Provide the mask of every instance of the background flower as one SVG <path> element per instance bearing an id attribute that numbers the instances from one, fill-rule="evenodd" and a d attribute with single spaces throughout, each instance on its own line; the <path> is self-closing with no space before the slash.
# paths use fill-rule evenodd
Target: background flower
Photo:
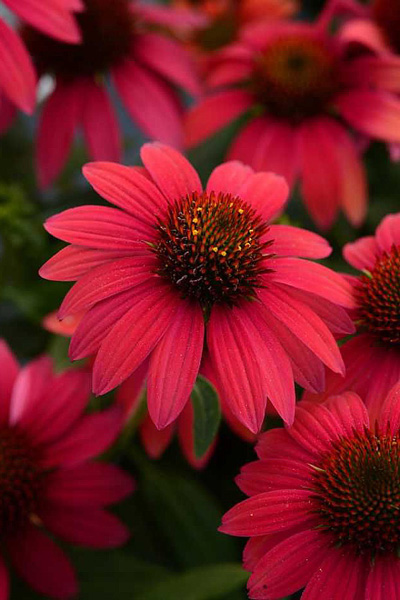
<path id="1" fill-rule="evenodd" d="M 304 587 L 303 599 L 312 600 L 340 595 L 344 600 L 382 598 L 396 600 L 400 570 L 397 548 L 399 541 L 398 512 L 398 465 L 400 459 L 397 438 L 399 431 L 400 387 L 398 383 L 382 403 L 376 420 L 370 418 L 362 401 L 356 394 L 347 392 L 320 405 L 302 402 L 297 409 L 293 428 L 271 430 L 261 436 L 257 449 L 259 460 L 245 466 L 237 479 L 238 485 L 250 498 L 233 507 L 224 517 L 220 530 L 228 534 L 250 537 L 244 553 L 244 566 L 252 572 L 249 582 L 249 597 L 254 599 L 277 600 Z"/>
<path id="2" fill-rule="evenodd" d="M 51 361 L 47 356 L 36 359 L 21 369 L 5 343 L 0 340 L 0 521 L 2 548 L 16 570 L 36 591 L 57 598 L 73 598 L 77 593 L 77 583 L 74 571 L 67 557 L 48 535 L 47 531 L 70 543 L 96 548 L 117 547 L 128 539 L 128 531 L 117 518 L 105 511 L 104 507 L 120 500 L 132 492 L 133 486 L 131 478 L 113 465 L 92 460 L 107 449 L 119 433 L 122 423 L 122 413 L 115 408 L 88 416 L 83 414 L 90 395 L 90 377 L 86 370 L 70 370 L 55 376 Z M 9 581 L 5 561 L 0 558 L 0 582 L 2 597 L 8 598 Z"/>

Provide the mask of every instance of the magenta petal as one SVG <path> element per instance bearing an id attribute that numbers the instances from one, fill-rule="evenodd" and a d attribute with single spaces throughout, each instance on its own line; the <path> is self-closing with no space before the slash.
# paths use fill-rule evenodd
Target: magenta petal
<path id="1" fill-rule="evenodd" d="M 367 579 L 365 591 L 365 600 L 400 600 L 400 591 L 399 584 L 400 570 L 397 557 L 378 557 L 371 568 Z"/>
<path id="2" fill-rule="evenodd" d="M 349 123 L 353 127 L 370 137 L 389 142 L 400 142 L 400 101 L 396 95 L 381 91 L 365 88 L 357 88 L 341 94 L 336 98 L 335 103 L 337 108 L 340 113 Z"/>
<path id="3" fill-rule="evenodd" d="M 170 443 L 175 433 L 175 422 L 160 430 L 159 431 L 148 414 L 144 419 L 139 428 L 139 433 L 141 442 L 148 456 L 154 459 L 158 459 L 164 452 Z"/>
<path id="4" fill-rule="evenodd" d="M 0 424 L 7 424 L 9 417 L 9 411 L 13 387 L 19 371 L 19 366 L 13 354 L 5 341 L 0 339 L 0 420 Z"/>
<path id="5" fill-rule="evenodd" d="M 238 309 L 227 309 L 217 305 L 213 307 L 207 329 L 207 340 L 210 353 L 220 385 L 223 389 L 223 394 L 229 401 L 229 407 L 238 419 L 255 434 L 259 431 L 264 419 L 267 396 L 265 385 L 258 362 L 254 341 L 247 329 L 247 325 L 242 321 L 237 313 Z"/>
<path id="6" fill-rule="evenodd" d="M 82 414 L 89 401 L 91 377 L 89 370 L 77 369 L 64 372 L 47 381 L 46 394 L 41 396 L 36 403 L 27 407 L 19 424 L 25 428 L 35 443 L 46 444 L 63 436 Z"/>
<path id="7" fill-rule="evenodd" d="M 57 82 L 55 89 L 49 98 L 45 101 L 39 121 L 36 142 L 36 163 L 38 182 L 43 189 L 49 186 L 58 176 L 67 160 L 76 129 L 80 118 L 82 99 L 80 95 L 80 85 L 76 85 Z"/>
<path id="8" fill-rule="evenodd" d="M 376 240 L 381 250 L 384 250 L 388 252 L 391 250 L 393 245 L 400 245 L 400 214 L 392 214 L 386 216 L 382 221 L 377 228 L 376 233 Z"/>
<path id="9" fill-rule="evenodd" d="M 355 308 L 355 302 L 353 294 L 353 289 L 349 282 L 341 275 L 322 265 L 298 258 L 279 258 L 275 264 L 270 263 L 274 271 L 270 276 L 273 280 L 314 294 L 346 308 Z"/>
<path id="10" fill-rule="evenodd" d="M 298 256 L 306 258 L 313 258 L 315 259 L 324 258 L 330 255 L 332 251 L 330 244 L 322 237 L 315 233 L 299 228 L 287 225 L 271 225 L 268 232 L 268 238 L 274 239 L 273 252 L 280 256 Z"/>
<path id="11" fill-rule="evenodd" d="M 400 429 L 400 381 L 392 388 L 386 398 L 383 402 L 378 419 L 378 423 L 384 432 L 388 429 L 394 434 L 398 433 Z M 378 399 L 382 402 L 382 398 Z"/>
<path id="12" fill-rule="evenodd" d="M 208 193 L 214 192 L 216 194 L 220 193 L 225 194 L 229 193 L 235 196 L 239 194 L 239 191 L 243 185 L 254 172 L 251 168 L 238 161 L 230 161 L 220 165 L 213 170 L 208 181 L 206 189 Z"/>
<path id="13" fill-rule="evenodd" d="M 169 287 L 160 284 L 152 289 L 136 304 L 119 319 L 103 341 L 97 355 L 93 370 L 93 389 L 96 394 L 103 394 L 117 386 L 135 371 L 156 346 L 163 336 L 172 322 L 177 308 L 182 301 L 178 296 L 171 292 Z"/>
<path id="14" fill-rule="evenodd" d="M 125 526 L 121 523 L 117 517 L 98 507 L 76 508 L 76 509 L 64 506 L 59 507 L 55 506 L 46 506 L 40 513 L 40 517 L 45 525 L 50 531 L 69 543 L 92 548 L 114 548 L 122 545 L 129 539 L 129 532 Z"/>
<path id="15" fill-rule="evenodd" d="M 50 468 L 61 465 L 64 466 L 71 466 L 87 460 L 96 456 L 108 449 L 120 432 L 123 424 L 122 411 L 115 407 L 96 413 L 87 415 L 81 419 L 79 423 L 63 436 L 47 446 L 43 446 L 43 457 L 41 461 L 42 468 Z"/>
<path id="16" fill-rule="evenodd" d="M 61 549 L 44 533 L 32 525 L 28 525 L 22 532 L 7 539 L 7 547 L 13 565 L 20 576 L 35 590 L 39 593 L 60 600 L 70 600 L 78 594 L 78 586 L 74 570 L 69 560 Z"/>
<path id="17" fill-rule="evenodd" d="M 130 257 L 122 258 L 93 268 L 85 275 L 80 278 L 66 295 L 58 313 L 59 318 L 61 319 L 68 315 L 72 315 L 90 308 L 95 304 L 111 296 L 113 296 L 132 288 L 148 279 L 152 276 L 152 272 L 156 264 L 156 259 L 149 251 L 148 256 L 130 258 Z"/>
<path id="18" fill-rule="evenodd" d="M 234 141 L 228 155 L 230 159 L 237 159 L 249 164 L 257 171 L 266 171 L 276 173 L 284 177 L 291 187 L 299 171 L 299 152 L 297 131 L 289 124 L 282 120 L 275 120 L 268 117 L 261 117 L 253 120 L 243 128 Z"/>
<path id="19" fill-rule="evenodd" d="M 363 575 L 363 563 L 364 559 L 353 554 L 353 553 L 338 549 L 331 549 L 309 582 L 302 596 L 302 600 L 320 600 L 323 598 L 331 598 L 334 600 L 339 600 L 343 598 L 343 591 L 346 590 L 345 600 L 359 600 L 357 594 L 359 587 L 360 581 Z"/>
<path id="20" fill-rule="evenodd" d="M 165 198 L 153 182 L 146 177 L 137 169 L 113 163 L 98 162 L 85 165 L 83 169 L 83 174 L 96 191 L 100 195 L 108 201 L 125 210 L 139 220 L 153 228 L 157 217 L 164 213 L 168 206 Z"/>
<path id="21" fill-rule="evenodd" d="M 23 43 L 18 35 L 0 18 L 0 89 L 6 94 L 8 98 L 22 110 L 30 114 L 32 113 L 35 105 L 35 99 L 36 77 L 30 57 Z"/>
<path id="22" fill-rule="evenodd" d="M 237 89 L 222 91 L 206 98 L 197 105 L 191 108 L 187 114 L 185 123 L 186 143 L 188 147 L 196 146 L 236 119 L 252 106 L 253 100 L 252 95 L 245 90 Z"/>
<path id="23" fill-rule="evenodd" d="M 314 506 L 308 490 L 280 490 L 259 494 L 243 501 L 232 508 L 223 516 L 222 524 L 219 530 L 230 535 L 241 536 L 256 536 L 276 533 L 293 527 L 297 525 L 304 525 L 305 530 L 314 519 L 310 512 Z"/>
<path id="24" fill-rule="evenodd" d="M 92 269 L 106 263 L 138 253 L 147 254 L 148 252 L 146 246 L 142 249 L 101 250 L 72 245 L 69 245 L 61 250 L 49 259 L 39 270 L 39 275 L 45 279 L 56 281 L 76 281 Z"/>
<path id="25" fill-rule="evenodd" d="M 122 150 L 122 143 L 118 123 L 110 100 L 105 87 L 103 84 L 99 84 L 93 79 L 85 79 L 83 94 L 82 121 L 83 131 L 90 157 L 94 160 L 104 160 L 117 161 L 121 160 Z"/>
<path id="26" fill-rule="evenodd" d="M 10 586 L 8 570 L 4 561 L 0 554 L 0 600 L 9 600 Z"/>
<path id="27" fill-rule="evenodd" d="M 338 439 L 343 435 L 344 429 L 338 421 L 334 414 L 322 405 L 302 402 L 297 406 L 295 420 L 293 425 L 288 432 L 295 441 L 312 453 L 319 455 L 330 449 L 332 442 Z"/>
<path id="28" fill-rule="evenodd" d="M 324 405 L 330 410 L 342 427 L 345 435 L 352 437 L 355 431 L 363 433 L 365 429 L 369 427 L 370 423 L 367 408 L 358 395 L 353 392 L 345 392 L 339 396 L 330 398 Z"/>
<path id="29" fill-rule="evenodd" d="M 346 244 L 343 249 L 343 255 L 348 263 L 357 269 L 362 270 L 366 269 L 370 270 L 375 266 L 376 258 L 379 252 L 378 246 L 374 236 L 367 236 L 359 239 L 354 242 Z"/>
<path id="30" fill-rule="evenodd" d="M 310 452 L 300 444 L 295 441 L 289 434 L 287 430 L 280 428 L 271 429 L 259 436 L 256 448 L 257 456 L 261 459 L 270 459 L 268 458 L 281 459 L 284 455 L 286 459 L 297 461 L 301 461 L 307 464 L 313 461 L 313 452 Z"/>
<path id="31" fill-rule="evenodd" d="M 119 319 L 130 310 L 135 303 L 148 294 L 148 285 L 133 288 L 98 303 L 86 313 L 72 337 L 69 353 L 71 360 L 77 360 L 83 358 L 97 352 L 102 342 Z"/>
<path id="32" fill-rule="evenodd" d="M 41 402 L 46 395 L 49 385 L 54 379 L 52 363 L 51 359 L 45 355 L 32 361 L 20 370 L 13 386 L 10 410 L 9 420 L 12 425 L 17 423 L 23 427 L 25 423 L 29 424 L 38 404 Z"/>
<path id="33" fill-rule="evenodd" d="M 200 87 L 198 79 L 196 76 L 196 69 L 190 54 L 185 50 L 181 44 L 174 40 L 165 36 L 154 33 L 141 34 L 135 49 L 135 58 L 140 62 L 156 72 L 174 84 L 180 86 L 193 95 L 197 95 L 200 91 Z"/>
<path id="34" fill-rule="evenodd" d="M 265 590 L 268 590 L 268 599 L 278 599 L 291 594 L 304 587 L 317 570 L 320 564 L 326 557 L 329 538 L 324 533 L 310 529 L 296 534 L 283 541 L 270 550 L 257 564 L 255 570 L 248 583 L 250 597 L 256 599 L 265 597 Z"/>
<path id="35" fill-rule="evenodd" d="M 280 287 L 275 286 L 260 292 L 260 296 L 264 304 L 271 313 L 281 322 L 299 339 L 325 364 L 333 371 L 344 373 L 345 370 L 343 361 L 337 344 L 332 334 L 322 320 L 306 305 L 298 301 L 292 296 Z"/>
<path id="36" fill-rule="evenodd" d="M 172 86 L 154 72 L 144 68 L 134 61 L 129 59 L 113 69 L 113 76 L 117 89 L 126 108 L 133 119 L 150 138 L 159 140 L 177 147 L 181 147 L 183 142 L 182 111 L 179 99 Z"/>
<path id="37" fill-rule="evenodd" d="M 147 397 L 149 414 L 159 430 L 162 429 L 175 420 L 182 410 L 187 401 L 192 390 L 197 376 L 203 351 L 204 335 L 204 322 L 203 311 L 198 303 L 182 302 L 178 307 L 173 320 L 163 337 L 151 355 L 147 385 Z"/>
<path id="38" fill-rule="evenodd" d="M 80 206 L 75 208 L 68 209 L 47 219 L 44 226 L 49 233 L 61 240 L 74 244 L 108 250 L 117 250 L 130 248 L 137 249 L 138 242 L 148 237 L 148 227 L 142 224 L 131 216 L 117 209 L 101 206 Z"/>
<path id="39" fill-rule="evenodd" d="M 284 178 L 273 173 L 256 173 L 248 178 L 239 191 L 239 195 L 241 199 L 249 203 L 263 218 L 267 222 L 278 216 L 283 210 L 288 198 L 289 188 Z"/>
<path id="40" fill-rule="evenodd" d="M 133 491 L 134 487 L 132 478 L 118 467 L 114 465 L 101 462 L 88 462 L 68 468 L 58 469 L 48 474 L 46 481 L 45 500 L 53 505 L 63 505 L 72 507 L 91 506 L 104 506 L 118 502 L 127 496 Z"/>
<path id="41" fill-rule="evenodd" d="M 195 169 L 181 153 L 165 145 L 158 143 L 152 143 L 143 145 L 141 152 L 141 157 L 146 168 L 159 188 L 170 202 L 174 202 L 179 199 L 195 192 L 202 193 L 202 185 L 199 177 Z"/>
<path id="42" fill-rule="evenodd" d="M 265 492 L 286 489 L 304 489 L 310 486 L 312 475 L 312 471 L 310 467 L 299 460 L 275 457 L 255 461 L 244 465 L 235 480 L 239 488 L 248 496 L 253 496 Z"/>
<path id="43" fill-rule="evenodd" d="M 41 0 L 4 0 L 4 3 L 10 7 L 20 18 L 48 35 L 66 42 L 73 43 L 78 43 L 81 39 L 80 30 L 69 10 L 76 10 L 76 6 L 71 3 L 67 4 L 66 0 L 46 0 L 46 3 Z"/>

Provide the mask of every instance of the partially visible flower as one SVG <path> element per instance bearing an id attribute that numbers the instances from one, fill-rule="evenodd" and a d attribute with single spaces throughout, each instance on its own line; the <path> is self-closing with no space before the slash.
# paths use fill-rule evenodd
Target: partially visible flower
<path id="1" fill-rule="evenodd" d="M 23 28 L 22 35 L 40 74 L 49 74 L 55 77 L 56 87 L 45 101 L 39 123 L 36 145 L 37 176 L 41 187 L 46 187 L 56 179 L 66 162 L 76 131 L 81 127 L 90 157 L 95 160 L 121 160 L 122 141 L 118 124 L 106 85 L 106 79 L 109 74 L 130 116 L 150 138 L 157 138 L 176 146 L 182 145 L 182 116 L 183 106 L 175 87 L 181 88 L 195 95 L 199 90 L 194 68 L 189 55 L 180 43 L 165 33 L 154 31 L 155 21 L 164 24 L 166 9 L 160 14 L 129 0 L 83 0 L 85 9 L 77 17 L 82 36 L 82 44 L 73 46 L 59 42 L 30 28 Z M 170 10 L 171 20 L 176 20 L 176 26 L 181 27 L 182 15 Z"/>
<path id="2" fill-rule="evenodd" d="M 191 39 L 195 46 L 203 50 L 208 51 L 223 47 L 238 38 L 243 27 L 255 22 L 266 21 L 287 18 L 294 14 L 298 8 L 297 0 L 240 0 L 200 0 L 174 0 L 174 5 L 187 8 L 192 7 L 202 12 L 207 18 L 205 26 L 198 31 L 192 33 Z"/>
<path id="3" fill-rule="evenodd" d="M 250 498 L 233 507 L 223 518 L 221 532 L 250 538 L 244 553 L 244 566 L 252 573 L 248 585 L 250 598 L 256 600 L 278 600 L 305 587 L 302 600 L 340 599 L 345 600 L 397 600 L 400 587 L 400 561 L 398 553 L 400 544 L 400 383 L 381 401 L 380 412 L 372 418 L 359 396 L 351 392 L 332 398 L 322 405 L 301 402 L 298 406 L 293 428 L 270 430 L 260 437 L 257 450 L 259 460 L 245 466 L 236 480 L 239 486 Z"/>
<path id="4" fill-rule="evenodd" d="M 370 410 L 378 410 L 380 405 L 373 407 L 374 402 L 380 402 L 392 386 L 400 380 L 400 213 L 384 217 L 374 236 L 363 237 L 345 246 L 343 252 L 345 258 L 351 266 L 363 272 L 359 277 L 352 277 L 353 290 L 356 306 L 353 316 L 357 329 L 357 335 L 340 347 L 346 367 L 345 377 L 327 375 L 325 392 L 317 398 L 322 400 L 330 395 L 340 393 L 345 390 L 352 390 L 358 393 L 366 402 Z M 307 399 L 316 399 L 313 395 L 305 394 Z"/>
<path id="5" fill-rule="evenodd" d="M 0 586 L 2 598 L 8 599 L 9 580 L 3 552 L 19 575 L 38 592 L 59 599 L 73 598 L 77 593 L 77 583 L 74 571 L 68 559 L 47 532 L 70 543 L 95 548 L 115 547 L 125 543 L 129 533 L 116 517 L 106 511 L 104 507 L 120 500 L 132 492 L 133 486 L 131 478 L 115 466 L 92 460 L 108 448 L 119 432 L 122 424 L 122 413 L 116 408 L 88 415 L 83 414 L 90 395 L 90 375 L 84 370 L 69 370 L 55 376 L 50 358 L 41 357 L 21 369 L 5 343 L 0 340 L 0 536 L 3 554 L 0 558 Z"/>
<path id="6" fill-rule="evenodd" d="M 204 190 L 195 170 L 180 153 L 159 143 L 143 145 L 141 154 L 145 169 L 126 167 L 111 163 L 95 163 L 84 166 L 84 174 L 97 192 L 119 208 L 86 206 L 70 209 L 47 220 L 45 226 L 48 232 L 70 244 L 41 268 L 41 275 L 47 279 L 77 281 L 65 298 L 58 314 L 60 319 L 87 310 L 71 341 L 70 355 L 73 360 L 94 354 L 93 387 L 95 394 L 103 394 L 119 385 L 150 357 L 147 387 L 149 413 L 158 428 L 165 427 L 175 420 L 186 404 L 197 376 L 205 347 L 209 352 L 217 380 L 216 387 L 238 420 L 254 433 L 262 427 L 268 397 L 286 422 L 292 422 L 295 402 L 294 379 L 309 390 L 324 389 L 324 364 L 336 372 L 343 372 L 342 359 L 331 331 L 350 332 L 353 325 L 342 307 L 352 307 L 351 286 L 340 276 L 323 266 L 302 258 L 323 258 L 331 253 L 329 244 L 316 234 L 290 226 L 269 224 L 282 209 L 287 199 L 287 186 L 284 179 L 271 173 L 258 173 L 238 162 L 227 163 L 215 168 Z"/>
<path id="7" fill-rule="evenodd" d="M 394 93 L 400 91 L 400 60 L 387 59 L 377 56 L 355 56 L 347 52 L 348 44 L 338 35 L 332 35 L 319 23 L 314 24 L 281 22 L 273 25 L 254 26 L 248 30 L 242 41 L 225 49 L 212 61 L 208 79 L 212 92 L 189 111 L 186 123 L 187 145 L 191 147 L 200 143 L 240 116 L 247 114 L 249 118 L 233 142 L 228 154 L 230 159 L 246 160 L 255 170 L 271 170 L 284 176 L 292 186 L 300 178 L 303 198 L 309 212 L 319 228 L 328 229 L 334 222 L 340 207 L 354 226 L 359 226 L 364 220 L 367 207 L 367 184 L 364 166 L 354 134 L 390 142 L 400 142 L 400 101 Z"/>
<path id="8" fill-rule="evenodd" d="M 0 18 L 0 133 L 9 126 L 15 113 L 16 107 L 27 113 L 32 113 L 35 105 L 36 85 L 36 79 L 35 72 L 28 53 L 20 37 L 4 20 Z M 80 34 L 72 12 L 82 8 L 80 0 L 33 0 L 26 2 L 19 0 L 3 0 L 4 4 L 18 16 L 21 20 L 55 38 L 71 43 L 80 42 Z"/>

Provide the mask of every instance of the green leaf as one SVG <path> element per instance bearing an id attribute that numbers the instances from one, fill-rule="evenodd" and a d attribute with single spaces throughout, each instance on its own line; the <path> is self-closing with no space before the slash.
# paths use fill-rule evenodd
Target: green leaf
<path id="1" fill-rule="evenodd" d="M 223 563 L 221 564 L 216 564 L 206 567 L 198 567 L 187 572 L 170 577 L 164 581 L 158 582 L 148 590 L 137 596 L 136 600 L 176 600 L 181 598 L 187 600 L 216 600 L 225 596 L 241 588 L 245 583 L 248 577 L 248 573 L 243 570 L 240 564 L 232 563 Z"/>
<path id="2" fill-rule="evenodd" d="M 130 453 L 140 474 L 135 500 L 140 502 L 146 510 L 141 518 L 147 521 L 147 539 L 151 538 L 163 551 L 172 568 L 185 569 L 202 565 L 239 560 L 240 555 L 239 545 L 236 539 L 217 532 L 223 512 L 212 495 L 198 482 L 192 479 L 189 474 L 182 475 L 172 472 L 166 468 L 160 468 L 145 458 L 137 448 Z M 135 535 L 131 541 L 135 542 Z M 135 520 L 139 519 L 137 514 Z"/>
<path id="3" fill-rule="evenodd" d="M 206 379 L 199 375 L 197 379 L 191 395 L 194 412 L 194 451 L 197 458 L 203 457 L 212 443 L 217 433 L 221 419 L 221 411 L 217 392 L 212 384 Z"/>

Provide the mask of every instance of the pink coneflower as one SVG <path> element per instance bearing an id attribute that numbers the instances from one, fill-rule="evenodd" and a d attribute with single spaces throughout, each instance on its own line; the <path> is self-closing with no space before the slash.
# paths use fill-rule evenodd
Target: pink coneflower
<path id="1" fill-rule="evenodd" d="M 330 395 L 339 393 L 345 390 L 354 390 L 365 400 L 371 412 L 375 401 L 379 402 L 388 392 L 391 387 L 400 380 L 400 213 L 386 216 L 378 227 L 375 236 L 366 236 L 344 246 L 343 254 L 349 264 L 363 272 L 358 278 L 352 278 L 356 308 L 353 316 L 357 327 L 357 335 L 341 347 L 343 357 L 346 367 L 345 378 L 327 375 L 325 393 L 319 397 L 320 401 Z"/>
<path id="2" fill-rule="evenodd" d="M 219 60 L 215 59 L 208 79 L 215 90 L 189 112 L 187 120 L 187 142 L 190 147 L 198 144 L 241 115 L 248 113 L 249 119 L 233 142 L 229 152 L 229 159 L 246 160 L 255 170 L 271 170 L 285 176 L 291 185 L 300 178 L 303 197 L 309 212 L 319 227 L 326 229 L 332 226 L 340 207 L 354 226 L 360 225 L 365 217 L 367 196 L 366 189 L 366 176 L 353 131 L 370 138 L 400 143 L 400 101 L 392 92 L 399 91 L 400 62 L 373 56 L 373 69 L 366 69 L 365 56 L 353 57 L 346 52 L 348 45 L 338 36 L 328 34 L 322 24 L 284 23 L 251 28 L 243 38 L 243 43 L 234 45 L 222 51 Z"/>
<path id="3" fill-rule="evenodd" d="M 40 270 L 43 277 L 59 280 L 78 280 L 64 300 L 58 318 L 88 310 L 71 341 L 70 355 L 73 360 L 94 354 L 93 389 L 96 394 L 105 394 L 130 376 L 149 356 L 150 362 L 147 384 L 149 413 L 159 429 L 174 421 L 186 404 L 195 381 L 206 343 L 218 381 L 217 388 L 237 418 L 254 433 L 262 426 L 268 396 L 284 420 L 292 422 L 295 401 L 293 377 L 308 389 L 324 389 L 322 362 L 336 372 L 343 372 L 342 359 L 330 329 L 348 331 L 351 323 L 341 306 L 352 307 L 351 286 L 343 278 L 321 265 L 298 257 L 323 258 L 332 251 L 324 239 L 313 233 L 289 226 L 268 224 L 286 203 L 288 190 L 284 179 L 271 173 L 258 173 L 238 162 L 227 163 L 215 168 L 204 190 L 195 170 L 179 152 L 158 143 L 144 145 L 141 154 L 145 169 L 126 167 L 111 163 L 95 163 L 85 166 L 83 173 L 98 193 L 119 208 L 84 206 L 65 211 L 48 219 L 45 226 L 49 233 L 72 244 L 54 257 Z"/>
<path id="4" fill-rule="evenodd" d="M 28 53 L 18 34 L 0 18 L 0 134 L 10 123 L 15 113 L 15 106 L 28 113 L 32 113 L 35 105 L 36 83 L 35 72 Z M 81 8 L 81 0 L 32 0 L 28 2 L 21 2 L 21 0 L 3 0 L 3 3 L 23 21 L 53 37 L 71 43 L 80 41 L 80 33 L 71 12 Z"/>
<path id="5" fill-rule="evenodd" d="M 37 172 L 40 185 L 45 188 L 57 177 L 66 162 L 76 130 L 81 126 L 90 157 L 95 160 L 120 160 L 122 143 L 119 128 L 106 85 L 105 77 L 110 74 L 118 92 L 129 114 L 148 136 L 179 146 L 182 142 L 182 104 L 176 91 L 176 85 L 193 94 L 199 91 L 192 63 L 189 56 L 179 43 L 164 33 L 154 31 L 154 21 L 164 24 L 166 10 L 153 14 L 150 8 L 128 0 L 83 0 L 85 9 L 77 17 L 82 36 L 82 44 L 73 47 L 56 41 L 30 28 L 23 29 L 23 36 L 40 74 L 51 73 L 56 81 L 55 90 L 45 102 L 39 123 L 36 151 Z M 171 10 L 169 16 L 179 27 L 182 23 L 182 15 Z"/>
<path id="6" fill-rule="evenodd" d="M 48 532 L 70 543 L 96 548 L 117 547 L 126 541 L 128 532 L 118 519 L 103 508 L 120 500 L 129 494 L 133 488 L 131 478 L 113 465 L 91 460 L 109 447 L 120 430 L 122 421 L 120 412 L 114 408 L 98 413 L 83 415 L 90 393 L 90 378 L 87 372 L 77 369 L 54 375 L 50 358 L 41 357 L 21 369 L 5 343 L 0 340 L 0 521 L 2 549 L 17 573 L 38 592 L 59 599 L 73 598 L 77 593 L 77 583 L 74 571 L 67 557 L 47 533 Z M 7 600 L 9 587 L 8 574 L 4 559 L 0 558 L 0 586 L 2 599 Z"/>
<path id="7" fill-rule="evenodd" d="M 400 384 L 398 384 L 382 403 L 376 419 L 371 417 L 362 401 L 356 394 L 347 392 L 320 405 L 302 402 L 298 407 L 293 427 L 287 430 L 279 429 L 270 430 L 260 437 L 257 453 L 260 459 L 245 466 L 237 480 L 238 485 L 250 498 L 233 507 L 224 517 L 221 531 L 233 535 L 250 537 L 244 553 L 244 567 L 252 572 L 248 585 L 250 598 L 256 600 L 278 600 L 305 587 L 302 600 L 397 600 L 400 587 L 400 561 L 398 554 L 400 539 L 400 450 L 398 441 L 400 432 Z"/>

